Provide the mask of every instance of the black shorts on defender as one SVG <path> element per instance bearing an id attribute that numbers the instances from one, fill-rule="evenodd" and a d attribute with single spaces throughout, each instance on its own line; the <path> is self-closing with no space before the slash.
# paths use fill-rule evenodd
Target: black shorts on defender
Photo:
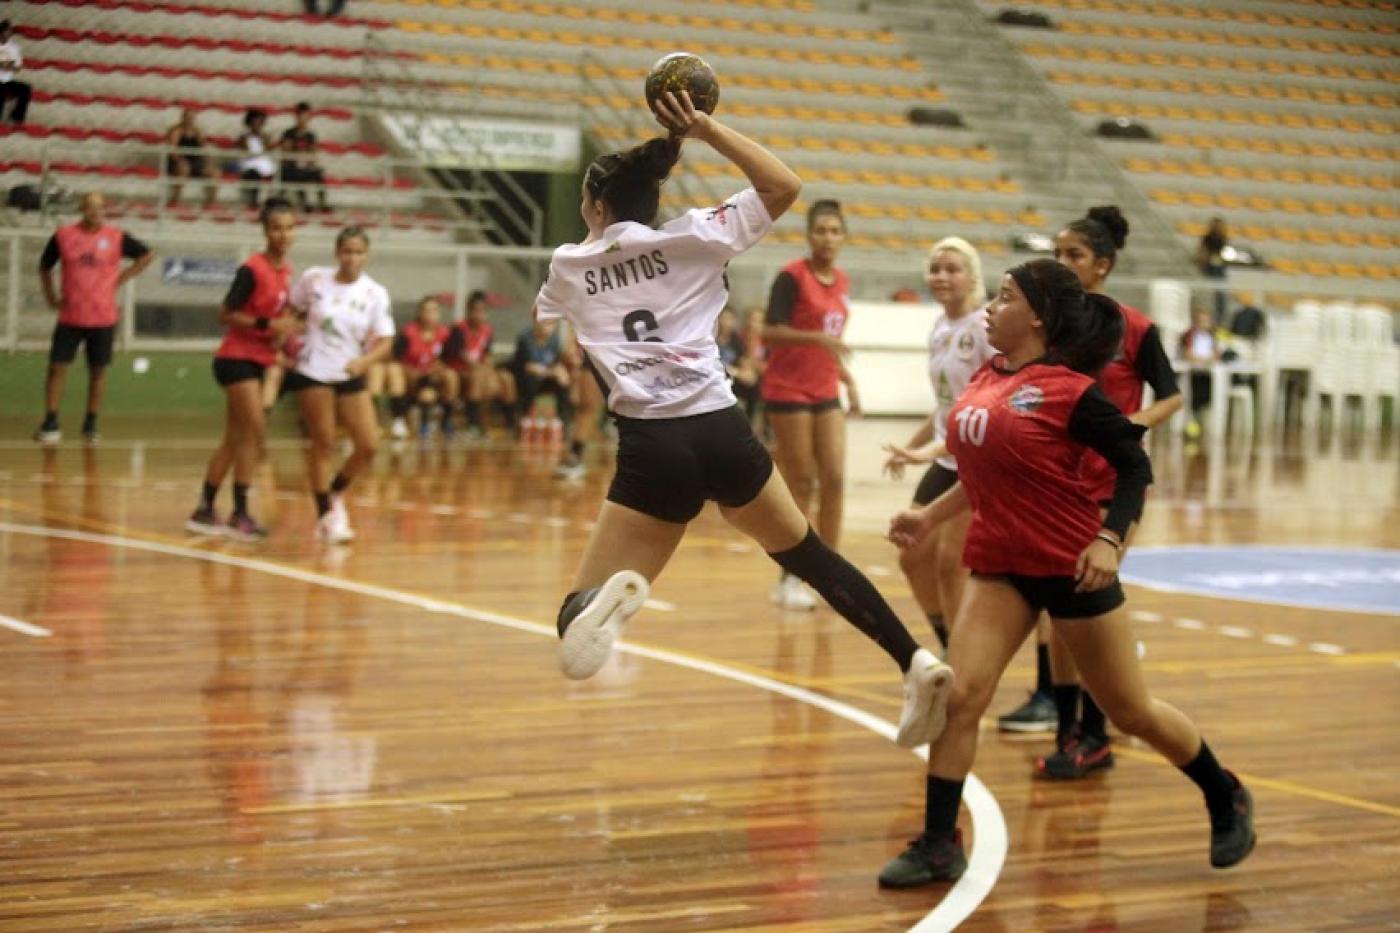
<path id="1" fill-rule="evenodd" d="M 1014 588 L 1038 615 L 1043 610 L 1053 619 L 1080 619 L 1100 616 L 1119 608 L 1126 600 L 1120 581 L 1116 579 L 1108 586 L 1100 590 L 1084 593 L 1075 593 L 1076 580 L 1071 576 L 1053 577 L 1037 577 L 1015 574 L 991 574 L 973 573 L 978 578 L 1004 581 Z"/>
<path id="2" fill-rule="evenodd" d="M 663 521 L 684 524 L 697 517 L 707 499 L 726 507 L 740 507 L 756 499 L 773 472 L 772 458 L 753 432 L 741 409 L 736 406 L 705 414 L 680 418 L 651 420 L 616 417 L 619 437 L 616 471 L 606 499 Z"/>
<path id="3" fill-rule="evenodd" d="M 107 367 L 112 361 L 116 327 L 85 327 L 57 324 L 53 333 L 49 361 L 53 364 L 70 364 L 75 359 L 79 345 L 84 345 L 87 364 L 90 368 Z"/>
<path id="4" fill-rule="evenodd" d="M 313 379 L 294 370 L 287 373 L 283 383 L 286 391 L 298 392 L 308 388 L 321 387 L 332 388 L 337 396 L 352 394 L 366 390 L 366 379 L 364 375 L 358 376 L 344 381 L 333 383 L 323 382 Z"/>
<path id="5" fill-rule="evenodd" d="M 764 408 L 769 413 L 783 414 L 800 413 L 808 413 L 814 415 L 840 409 L 841 405 L 839 397 L 814 402 L 798 401 L 764 400 Z"/>
<path id="6" fill-rule="evenodd" d="M 249 360 L 220 358 L 216 357 L 213 361 L 213 371 L 214 377 L 219 386 L 226 387 L 240 382 L 252 380 L 261 382 L 266 368 L 262 364 Z"/>
<path id="7" fill-rule="evenodd" d="M 913 497 L 914 503 L 921 506 L 927 505 L 935 500 L 957 484 L 959 477 L 956 471 L 950 470 L 935 462 L 931 465 L 919 482 Z"/>

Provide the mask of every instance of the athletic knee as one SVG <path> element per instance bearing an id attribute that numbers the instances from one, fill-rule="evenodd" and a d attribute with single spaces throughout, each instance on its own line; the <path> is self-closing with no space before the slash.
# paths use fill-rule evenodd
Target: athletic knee
<path id="1" fill-rule="evenodd" d="M 1133 703 L 1115 706 L 1111 706 L 1100 701 L 1100 705 L 1117 728 L 1129 735 L 1136 737 L 1147 737 L 1154 733 L 1157 720 L 1150 701 L 1146 703 Z"/>
<path id="2" fill-rule="evenodd" d="M 367 436 L 360 438 L 356 445 L 356 449 L 362 459 L 366 461 L 372 460 L 376 454 L 379 446 L 379 438 L 375 435 L 371 434 Z"/>
<path id="3" fill-rule="evenodd" d="M 947 711 L 949 727 L 976 731 L 979 727 L 980 719 L 989 706 L 995 686 L 994 682 L 985 682 L 974 676 L 959 676 L 955 681 L 948 700 Z"/>

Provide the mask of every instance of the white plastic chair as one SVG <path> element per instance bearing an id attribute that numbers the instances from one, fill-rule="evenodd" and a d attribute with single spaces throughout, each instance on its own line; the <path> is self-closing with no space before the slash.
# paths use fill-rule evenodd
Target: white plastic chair
<path id="1" fill-rule="evenodd" d="M 1366 381 L 1364 392 L 1364 413 L 1366 429 L 1373 432 L 1379 430 L 1381 419 L 1380 399 L 1388 397 L 1392 400 L 1392 417 L 1400 425 L 1400 346 L 1395 343 L 1395 315 L 1385 307 L 1373 303 L 1357 307 L 1357 334 L 1365 355 Z"/>

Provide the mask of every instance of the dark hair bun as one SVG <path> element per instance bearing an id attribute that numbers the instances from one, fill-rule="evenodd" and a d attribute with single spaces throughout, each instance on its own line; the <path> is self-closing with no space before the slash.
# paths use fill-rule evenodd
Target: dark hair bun
<path id="1" fill-rule="evenodd" d="M 622 154 L 622 167 L 625 172 L 637 171 L 644 177 L 658 184 L 665 180 L 677 163 L 680 152 L 679 141 L 671 137 L 656 137 Z"/>
<path id="2" fill-rule="evenodd" d="M 1103 226 L 1109 233 L 1116 248 L 1121 250 L 1125 245 L 1129 230 L 1129 224 L 1117 206 L 1111 205 L 1093 207 L 1087 213 L 1087 217 Z"/>

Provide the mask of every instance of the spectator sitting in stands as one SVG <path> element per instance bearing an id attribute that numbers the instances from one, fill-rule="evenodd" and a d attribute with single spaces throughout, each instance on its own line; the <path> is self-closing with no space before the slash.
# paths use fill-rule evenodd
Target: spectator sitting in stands
<path id="1" fill-rule="evenodd" d="M 554 395 L 556 417 L 565 423 L 569 423 L 571 412 L 570 386 L 572 381 L 568 368 L 563 359 L 561 338 L 557 326 L 552 322 L 536 320 L 531 326 L 520 333 L 512 366 L 518 389 L 518 409 L 522 419 L 529 416 L 536 399 L 541 393 L 548 392 Z"/>
<path id="2" fill-rule="evenodd" d="M 466 319 L 454 325 L 443 350 L 443 361 L 459 375 L 469 438 L 485 437 L 485 403 L 492 403 L 500 409 L 507 427 L 514 429 L 515 382 L 511 372 L 496 368 L 490 355 L 495 333 L 489 319 L 489 306 L 485 292 L 478 290 L 468 296 Z"/>
<path id="3" fill-rule="evenodd" d="M 329 0 L 327 12 L 324 15 L 328 18 L 334 17 L 340 14 L 344 8 L 346 0 Z M 321 15 L 319 11 L 319 0 L 303 0 L 306 13 L 311 16 L 317 16 Z"/>
<path id="4" fill-rule="evenodd" d="M 184 108 L 181 113 L 180 120 L 167 131 L 165 144 L 172 150 L 167 155 L 167 170 L 172 179 L 168 204 L 172 206 L 178 204 L 183 186 L 182 178 L 207 179 L 205 199 L 205 208 L 214 204 L 217 193 L 217 186 L 213 181 L 215 175 L 212 160 L 202 151 L 207 145 L 206 137 L 196 122 L 196 114 L 191 108 Z"/>
<path id="5" fill-rule="evenodd" d="M 15 103 L 10 116 L 10 122 L 15 126 L 21 126 L 25 121 L 32 90 L 29 84 L 15 79 L 16 74 L 23 68 L 23 58 L 18 44 L 12 37 L 12 28 L 9 20 L 0 21 L 0 118 L 8 100 L 13 98 Z"/>
<path id="6" fill-rule="evenodd" d="M 239 145 L 247 155 L 234 163 L 235 169 L 245 184 L 243 189 L 248 208 L 257 209 L 259 202 L 258 183 L 268 183 L 277 175 L 277 165 L 270 153 L 274 148 L 263 131 L 267 121 L 268 113 L 258 107 L 247 110 L 244 119 L 245 132 L 239 137 Z"/>
<path id="7" fill-rule="evenodd" d="M 759 369 L 749 357 L 744 337 L 739 331 L 737 313 L 727 305 L 718 317 L 716 337 L 721 359 L 732 384 L 732 388 L 750 421 L 754 417 L 759 399 L 758 391 Z"/>
<path id="8" fill-rule="evenodd" d="M 1210 279 L 1222 280 L 1226 278 L 1228 264 L 1224 254 L 1229 246 L 1228 228 L 1223 218 L 1217 216 L 1212 218 L 1206 233 L 1200 238 L 1195 255 L 1195 262 L 1202 275 Z M 1214 293 L 1214 322 L 1221 325 L 1225 324 L 1226 292 L 1222 289 L 1216 289 Z"/>
<path id="9" fill-rule="evenodd" d="M 1194 437 L 1200 434 L 1199 412 L 1208 407 L 1211 401 L 1211 374 L 1208 368 L 1221 359 L 1221 349 L 1213 330 L 1213 321 L 1211 312 L 1207 310 L 1198 310 L 1194 313 L 1193 326 L 1182 334 L 1180 342 L 1180 358 L 1192 367 L 1189 374 L 1191 383 L 1191 419 L 1187 427 L 1187 434 Z"/>
<path id="10" fill-rule="evenodd" d="M 317 163 L 318 144 L 316 134 L 309 129 L 312 112 L 310 103 L 302 102 L 295 107 L 295 124 L 282 133 L 279 145 L 283 156 L 281 166 L 281 179 L 283 183 L 297 185 L 295 195 L 303 212 L 310 211 L 308 189 L 312 185 L 317 185 L 318 209 L 326 214 L 330 209 L 327 203 L 324 171 Z"/>

